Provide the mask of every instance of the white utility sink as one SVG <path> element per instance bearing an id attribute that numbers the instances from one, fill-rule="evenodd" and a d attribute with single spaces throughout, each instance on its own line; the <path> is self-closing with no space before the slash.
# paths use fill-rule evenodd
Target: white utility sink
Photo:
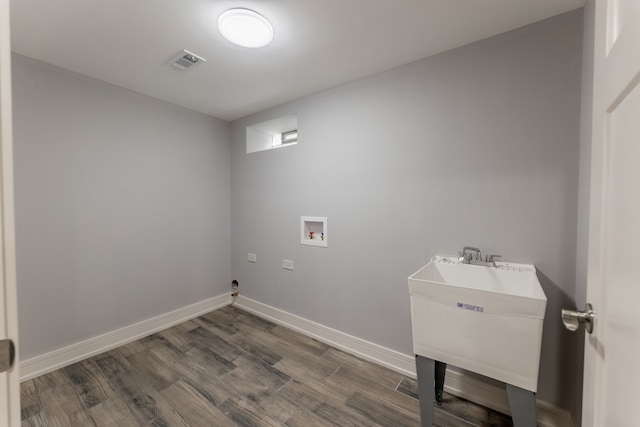
<path id="1" fill-rule="evenodd" d="M 411 301 L 414 353 L 419 355 L 476 372 L 525 389 L 536 392 L 537 384 L 544 314 L 547 300 L 539 282 L 533 265 L 496 262 L 496 267 L 490 267 L 466 264 L 453 257 L 436 256 L 427 265 L 408 278 Z"/>

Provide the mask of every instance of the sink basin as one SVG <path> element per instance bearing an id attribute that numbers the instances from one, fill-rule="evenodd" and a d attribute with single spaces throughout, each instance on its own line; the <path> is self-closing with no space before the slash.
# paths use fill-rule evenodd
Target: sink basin
<path id="1" fill-rule="evenodd" d="M 457 258 L 436 256 L 426 265 L 408 278 L 411 302 L 414 352 L 419 355 L 467 369 L 534 392 L 537 386 L 543 323 L 547 300 L 538 279 L 534 265 L 497 262 L 495 267 L 477 266 L 458 262 Z"/>

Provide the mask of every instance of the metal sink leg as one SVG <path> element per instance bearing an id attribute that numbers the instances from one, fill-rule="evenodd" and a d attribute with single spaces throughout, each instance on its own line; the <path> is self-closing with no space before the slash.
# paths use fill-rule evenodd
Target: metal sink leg
<path id="1" fill-rule="evenodd" d="M 514 427 L 536 427 L 536 408 L 535 393 L 531 391 L 510 384 L 506 384 L 506 388 L 511 412 L 514 425 Z"/>
<path id="2" fill-rule="evenodd" d="M 433 426 L 434 400 L 441 407 L 443 396 L 443 390 L 446 367 L 446 363 L 441 362 L 428 358 L 422 356 L 416 355 L 416 366 L 418 381 L 418 388 L 421 419 L 421 427 Z"/>
<path id="3" fill-rule="evenodd" d="M 436 362 L 432 359 L 417 355 L 416 356 L 416 367 L 418 383 L 418 389 L 421 423 L 421 427 L 431 427 L 433 424 L 434 411 L 435 389 L 434 385 L 435 375 L 435 366 Z"/>
<path id="4" fill-rule="evenodd" d="M 444 382 L 446 370 L 446 363 L 437 361 L 435 361 L 435 399 L 438 406 L 441 406 L 443 401 L 443 392 Z"/>

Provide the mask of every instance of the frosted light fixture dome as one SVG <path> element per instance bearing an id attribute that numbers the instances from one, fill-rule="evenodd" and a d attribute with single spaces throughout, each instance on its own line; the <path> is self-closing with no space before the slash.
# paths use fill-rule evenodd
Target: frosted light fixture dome
<path id="1" fill-rule="evenodd" d="M 252 48 L 257 48 L 265 46 L 270 43 L 273 38 L 273 29 L 270 23 L 261 15 L 251 10 L 242 8 L 233 8 L 221 14 L 218 20 L 218 28 L 222 35 L 230 42 L 243 47 Z"/>

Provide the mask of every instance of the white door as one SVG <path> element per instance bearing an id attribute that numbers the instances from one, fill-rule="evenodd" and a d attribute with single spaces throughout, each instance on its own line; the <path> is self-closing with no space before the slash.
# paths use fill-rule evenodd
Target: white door
<path id="1" fill-rule="evenodd" d="M 11 64 L 9 14 L 9 0 L 0 0 L 0 359 L 5 354 L 7 349 L 4 344 L 8 343 L 7 339 L 11 340 L 17 348 L 17 311 L 15 261 L 15 240 L 13 200 L 13 170 L 11 96 Z M 20 426 L 20 389 L 17 362 L 7 371 L 0 372 L 0 426 Z M 0 360 L 1 365 L 7 360 Z"/>
<path id="2" fill-rule="evenodd" d="M 595 316 L 593 334 L 586 334 L 583 406 L 583 426 L 591 427 L 640 426 L 640 187 L 640 0 L 595 0 L 594 94 L 593 107 L 591 188 L 587 301 L 592 303 Z"/>

